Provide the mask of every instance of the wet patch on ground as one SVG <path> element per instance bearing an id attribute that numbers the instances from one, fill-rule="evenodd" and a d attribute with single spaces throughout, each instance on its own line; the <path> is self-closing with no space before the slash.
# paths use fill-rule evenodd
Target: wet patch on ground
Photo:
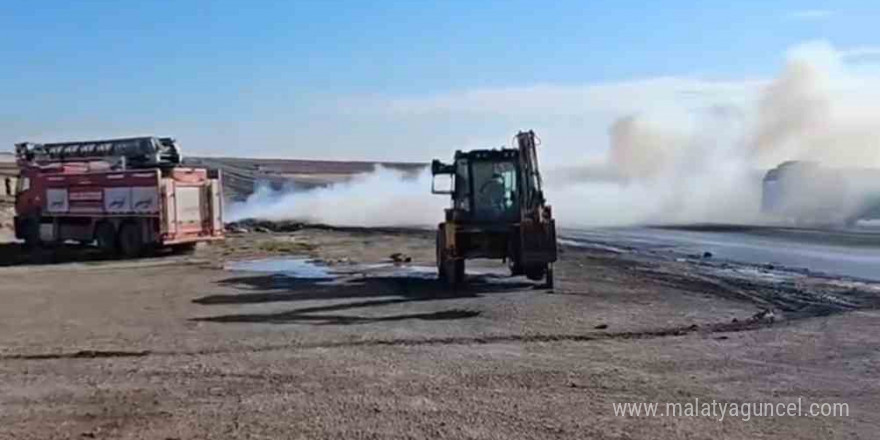
<path id="1" fill-rule="evenodd" d="M 329 280 L 354 276 L 365 277 L 403 279 L 437 280 L 437 267 L 406 262 L 387 262 L 363 264 L 354 262 L 348 259 L 327 259 L 296 256 L 292 257 L 276 257 L 225 262 L 223 270 L 238 272 L 268 273 L 298 279 L 306 279 Z M 499 265 L 481 264 L 477 263 L 467 268 L 468 281 L 479 282 L 517 283 L 522 280 L 509 277 L 507 268 Z"/>
<path id="2" fill-rule="evenodd" d="M 534 283 L 510 277 L 503 266 L 475 265 L 467 270 L 467 284 L 456 289 L 450 289 L 437 279 L 436 267 L 420 264 L 388 262 L 361 264 L 346 260 L 295 257 L 227 262 L 223 268 L 237 275 L 220 281 L 220 285 L 233 288 L 244 293 L 209 295 L 193 299 L 194 303 L 204 305 L 250 305 L 307 301 L 330 300 L 334 303 L 288 309 L 285 308 L 196 317 L 193 322 L 334 325 L 366 324 L 409 320 L 438 321 L 470 319 L 481 315 L 481 311 L 458 307 L 436 310 L 401 313 L 379 314 L 374 310 L 379 307 L 398 306 L 410 303 L 427 303 L 459 298 L 471 298 L 486 294 L 529 290 L 534 288 Z"/>
<path id="3" fill-rule="evenodd" d="M 298 257 L 282 258 L 269 258 L 254 260 L 228 262 L 224 265 L 224 269 L 231 271 L 254 272 L 264 272 L 277 274 L 302 279 L 330 279 L 334 278 L 326 266 L 320 265 L 314 260 Z"/>
<path id="4" fill-rule="evenodd" d="M 674 285 L 697 293 L 709 293 L 731 299 L 749 301 L 764 309 L 773 311 L 777 319 L 796 319 L 828 315 L 863 309 L 880 309 L 880 283 L 815 273 L 803 269 L 779 267 L 770 265 L 755 265 L 705 258 L 679 258 L 674 260 L 643 266 L 640 270 L 660 284 L 670 286 Z"/>

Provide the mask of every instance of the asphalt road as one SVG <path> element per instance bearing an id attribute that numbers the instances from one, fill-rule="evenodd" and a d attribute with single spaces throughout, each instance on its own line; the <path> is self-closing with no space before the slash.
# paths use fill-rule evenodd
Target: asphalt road
<path id="1" fill-rule="evenodd" d="M 692 226 L 562 230 L 559 236 L 564 240 L 590 246 L 597 246 L 629 252 L 647 252 L 663 254 L 673 257 L 700 256 L 707 252 L 711 253 L 712 258 L 759 265 L 769 264 L 837 276 L 843 276 L 880 281 L 880 228 L 872 226 L 862 226 L 856 229 L 840 230 L 804 229 L 777 227 L 720 225 L 696 225 Z"/>

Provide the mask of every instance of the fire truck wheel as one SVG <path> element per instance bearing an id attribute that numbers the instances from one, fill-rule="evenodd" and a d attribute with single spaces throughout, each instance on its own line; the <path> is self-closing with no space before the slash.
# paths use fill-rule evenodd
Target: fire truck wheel
<path id="1" fill-rule="evenodd" d="M 27 249 L 33 249 L 38 248 L 41 244 L 39 233 L 40 224 L 38 220 L 33 218 L 29 218 L 22 221 L 22 235 Z"/>
<path id="2" fill-rule="evenodd" d="M 185 243 L 187 244 L 172 245 L 171 248 L 172 253 L 177 254 L 191 254 L 195 252 L 197 247 L 196 243 Z"/>
<path id="3" fill-rule="evenodd" d="M 115 253 L 117 249 L 116 232 L 112 224 L 108 222 L 103 222 L 98 224 L 95 231 L 95 238 L 98 248 L 103 252 L 110 254 Z"/>
<path id="4" fill-rule="evenodd" d="M 126 223 L 121 227 L 118 239 L 119 245 L 119 249 L 124 257 L 128 258 L 132 258 L 140 255 L 143 250 L 144 246 L 142 235 L 140 229 L 136 223 Z"/>

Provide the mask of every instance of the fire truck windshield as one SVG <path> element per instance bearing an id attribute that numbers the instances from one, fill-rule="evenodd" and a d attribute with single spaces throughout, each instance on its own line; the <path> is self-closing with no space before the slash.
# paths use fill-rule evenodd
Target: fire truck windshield
<path id="1" fill-rule="evenodd" d="M 23 176 L 17 179 L 16 188 L 16 195 L 24 192 L 30 189 L 30 179 L 27 177 Z"/>

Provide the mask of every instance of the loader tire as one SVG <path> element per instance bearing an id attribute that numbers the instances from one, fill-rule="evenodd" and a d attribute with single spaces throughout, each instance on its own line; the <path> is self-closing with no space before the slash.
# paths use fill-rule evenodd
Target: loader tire
<path id="1" fill-rule="evenodd" d="M 547 271 L 547 266 L 529 265 L 525 270 L 525 274 L 528 279 L 534 281 L 538 281 L 545 278 Z"/>
<path id="2" fill-rule="evenodd" d="M 436 257 L 438 273 L 438 279 L 445 282 L 446 286 L 452 288 L 456 288 L 465 282 L 465 259 L 451 258 L 446 254 L 445 232 L 442 227 L 438 229 L 436 237 Z"/>
<path id="3" fill-rule="evenodd" d="M 445 261 L 443 257 L 443 250 L 445 246 L 443 235 L 443 231 L 441 227 L 437 232 L 435 240 L 435 251 L 436 263 L 438 274 L 438 280 L 445 280 L 446 273 L 445 272 Z"/>
<path id="4" fill-rule="evenodd" d="M 465 259 L 459 259 L 447 258 L 443 250 L 438 250 L 438 279 L 446 284 L 447 287 L 452 288 L 456 288 L 464 283 L 465 279 Z"/>
<path id="5" fill-rule="evenodd" d="M 465 260 L 461 259 L 444 259 L 440 271 L 440 280 L 444 281 L 447 287 L 452 288 L 456 288 L 464 284 L 465 278 Z"/>
<path id="6" fill-rule="evenodd" d="M 448 279 L 449 285 L 454 288 L 463 285 L 465 281 L 465 259 L 455 259 L 448 262 L 448 269 L 451 275 Z"/>

